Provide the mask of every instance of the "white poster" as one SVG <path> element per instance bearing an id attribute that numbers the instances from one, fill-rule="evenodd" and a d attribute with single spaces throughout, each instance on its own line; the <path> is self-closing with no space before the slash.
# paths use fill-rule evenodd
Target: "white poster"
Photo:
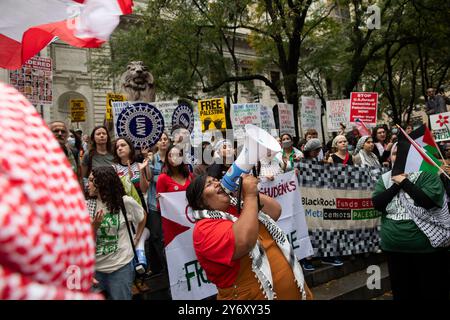
<path id="1" fill-rule="evenodd" d="M 308 232 L 308 227 L 306 223 L 304 208 L 300 200 L 302 197 L 295 172 L 293 171 L 275 177 L 274 181 L 269 181 L 261 182 L 260 187 L 260 192 L 265 194 L 277 200 L 282 208 L 282 213 L 277 223 L 286 234 L 293 248 L 298 260 L 314 255 L 314 253 Z"/>
<path id="2" fill-rule="evenodd" d="M 115 138 L 117 139 L 119 136 L 117 131 L 117 127 L 116 123 L 117 119 L 120 114 L 125 108 L 130 106 L 131 103 L 127 101 L 121 101 L 119 102 L 112 102 L 112 113 L 113 117 L 114 129 Z"/>
<path id="3" fill-rule="evenodd" d="M 433 115 L 430 115 L 430 121 L 432 133 L 434 134 L 435 140 L 437 142 L 450 140 L 450 131 L 449 126 L 450 112 L 446 112 L 444 113 L 437 114 Z"/>
<path id="4" fill-rule="evenodd" d="M 279 125 L 280 135 L 284 133 L 287 133 L 294 137 L 296 136 L 295 129 L 295 121 L 293 109 L 293 105 L 291 104 L 281 103 L 277 103 L 278 109 L 278 113 Z"/>
<path id="5" fill-rule="evenodd" d="M 350 98 L 345 100 L 337 100 L 327 101 L 327 120 L 328 132 L 336 132 L 340 130 L 340 124 L 342 123 L 346 126 L 348 126 L 350 122 Z"/>
<path id="6" fill-rule="evenodd" d="M 245 136 L 245 128 L 244 130 L 246 124 L 253 124 L 261 128 L 262 127 L 261 114 L 261 104 L 257 103 L 245 103 L 241 104 L 232 104 L 231 107 L 230 117 L 233 128 L 234 136 L 235 139 L 243 139 Z"/>
<path id="7" fill-rule="evenodd" d="M 300 119 L 302 131 L 303 135 L 308 129 L 314 129 L 321 135 L 322 130 L 321 127 L 321 100 L 310 97 L 306 97 L 302 96 L 302 100 L 300 112 Z"/>
<path id="8" fill-rule="evenodd" d="M 162 114 L 164 118 L 165 129 L 164 130 L 169 134 L 170 134 L 172 126 L 172 116 L 175 110 L 178 106 L 179 105 L 177 101 L 163 101 L 159 102 L 151 102 L 150 104 L 156 107 Z"/>
<path id="9" fill-rule="evenodd" d="M 194 224 L 194 220 L 191 214 L 191 210 L 187 202 L 185 192 L 162 193 L 159 199 L 161 210 L 166 253 L 168 268 L 171 293 L 173 300 L 199 300 L 213 295 L 217 293 L 216 286 L 208 281 L 205 273 L 198 262 L 193 246 L 193 240 L 192 235 Z"/>
<path id="10" fill-rule="evenodd" d="M 272 108 L 262 105 L 261 106 L 260 112 L 261 116 L 261 128 L 272 134 L 275 129 L 276 131 L 276 127 Z"/>

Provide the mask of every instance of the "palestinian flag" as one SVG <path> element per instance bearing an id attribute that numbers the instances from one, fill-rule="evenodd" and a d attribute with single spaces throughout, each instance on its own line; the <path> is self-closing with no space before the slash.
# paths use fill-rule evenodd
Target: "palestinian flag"
<path id="1" fill-rule="evenodd" d="M 403 173 L 408 173 L 420 171 L 426 171 L 436 173 L 440 172 L 438 168 L 443 164 L 438 159 L 439 155 L 438 146 L 434 140 L 430 130 L 428 129 L 426 125 L 423 125 L 415 130 L 409 135 L 401 128 L 398 136 L 397 155 L 392 171 L 392 176 L 393 176 Z"/>

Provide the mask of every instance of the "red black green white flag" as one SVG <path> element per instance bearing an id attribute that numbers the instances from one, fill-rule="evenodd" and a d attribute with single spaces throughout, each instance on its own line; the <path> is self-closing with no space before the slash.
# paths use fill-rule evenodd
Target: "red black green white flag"
<path id="1" fill-rule="evenodd" d="M 440 170 L 437 168 L 442 165 L 438 158 L 439 152 L 438 147 L 430 131 L 425 124 L 415 130 L 409 135 L 401 128 L 398 136 L 397 155 L 392 171 L 392 176 L 404 173 L 408 173 L 420 171 L 426 171 L 436 173 Z"/>

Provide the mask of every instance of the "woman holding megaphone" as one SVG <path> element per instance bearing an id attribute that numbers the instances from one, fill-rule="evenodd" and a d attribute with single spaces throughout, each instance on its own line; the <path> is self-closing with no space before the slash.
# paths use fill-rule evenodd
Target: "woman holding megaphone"
<path id="1" fill-rule="evenodd" d="M 304 280 L 303 273 L 287 237 L 275 222 L 281 214 L 281 208 L 277 201 L 265 195 L 259 193 L 257 186 L 258 182 L 257 178 L 249 175 L 243 175 L 241 186 L 242 196 L 241 211 L 237 207 L 237 200 L 224 191 L 219 180 L 213 177 L 205 175 L 197 176 L 185 191 L 189 204 L 194 211 L 196 222 L 193 234 L 194 247 L 199 263 L 205 271 L 208 279 L 216 285 L 218 290 L 217 300 L 253 300 L 276 299 L 289 300 L 312 299 L 311 293 Z"/>

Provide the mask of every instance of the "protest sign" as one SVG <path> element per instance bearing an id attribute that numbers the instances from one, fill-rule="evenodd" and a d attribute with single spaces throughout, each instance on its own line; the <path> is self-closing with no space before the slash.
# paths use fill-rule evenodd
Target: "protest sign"
<path id="1" fill-rule="evenodd" d="M 275 177 L 274 181 L 265 181 L 260 184 L 260 192 L 276 199 L 282 208 L 282 213 L 277 223 L 286 234 L 291 244 L 298 259 L 302 259 L 313 255 L 313 250 L 308 233 L 308 227 L 306 223 L 303 205 L 297 200 L 302 198 L 296 175 L 294 171 L 293 171 Z"/>
<path id="2" fill-rule="evenodd" d="M 113 118 L 112 107 L 112 103 L 115 102 L 119 102 L 126 101 L 126 97 L 124 95 L 115 93 L 107 93 L 106 102 L 106 120 L 112 120 Z"/>
<path id="3" fill-rule="evenodd" d="M 220 130 L 226 129 L 225 105 L 224 98 L 213 98 L 215 99 L 199 100 L 198 102 L 198 106 L 200 118 L 202 125 L 202 132 L 215 129 Z"/>
<path id="4" fill-rule="evenodd" d="M 303 205 L 310 236 L 316 257 L 342 256 L 370 252 L 376 252 L 379 248 L 379 235 L 378 230 L 380 222 L 381 213 L 374 209 L 372 201 L 372 193 L 378 178 L 388 169 L 337 165 L 323 165 L 306 161 L 300 163 L 299 172 L 299 181 Z"/>
<path id="5" fill-rule="evenodd" d="M 263 126 L 262 125 L 261 116 L 261 105 L 258 103 L 243 103 L 241 104 L 232 104 L 230 113 L 231 121 L 233 127 L 233 131 L 235 139 L 241 139 L 245 137 L 245 124 L 253 124 L 259 127 Z"/>
<path id="6" fill-rule="evenodd" d="M 36 105 L 52 104 L 53 99 L 52 94 L 52 59 L 44 57 L 34 57 L 25 62 L 25 63 L 22 67 L 16 70 L 11 70 L 9 73 L 9 83 L 13 86 L 27 98 L 33 105 L 38 106 Z"/>
<path id="7" fill-rule="evenodd" d="M 309 129 L 315 129 L 319 134 L 320 138 L 322 130 L 321 125 L 321 100 L 310 97 L 302 97 L 302 103 L 300 111 L 301 117 L 301 126 L 303 134 Z"/>
<path id="8" fill-rule="evenodd" d="M 335 100 L 327 101 L 327 122 L 328 132 L 336 132 L 340 130 L 340 125 L 341 123 L 348 127 L 350 121 L 350 98 L 345 100 Z"/>
<path id="9" fill-rule="evenodd" d="M 198 261 L 193 248 L 192 234 L 195 221 L 192 216 L 192 212 L 187 202 L 185 192 L 162 193 L 159 199 L 161 211 L 167 261 L 171 294 L 173 300 L 199 300 L 213 295 L 217 293 L 216 286 L 209 282 L 204 271 L 201 267 Z"/>
<path id="10" fill-rule="evenodd" d="M 431 130 L 435 137 L 435 141 L 437 142 L 450 140 L 450 133 L 449 124 L 450 112 L 446 112 L 444 113 L 437 114 L 433 115 L 430 115 L 430 118 Z"/>
<path id="11" fill-rule="evenodd" d="M 355 120 L 359 119 L 363 122 L 368 126 L 376 126 L 377 119 L 378 97 L 378 93 L 362 92 L 352 92 L 350 102 L 350 123 L 355 125 Z"/>
<path id="12" fill-rule="evenodd" d="M 287 133 L 294 137 L 296 136 L 295 127 L 295 121 L 293 109 L 293 105 L 291 104 L 281 103 L 277 103 L 278 109 L 278 114 L 279 126 L 280 134 Z"/>
<path id="13" fill-rule="evenodd" d="M 72 122 L 85 122 L 86 118 L 86 103 L 84 100 L 80 99 L 71 99 L 69 102 L 70 107 L 71 119 Z"/>
<path id="14" fill-rule="evenodd" d="M 160 138 L 164 130 L 164 118 L 157 108 L 147 103 L 139 102 L 134 103 L 124 102 L 112 102 L 116 138 L 121 137 L 126 137 L 131 141 L 136 149 L 148 148 L 154 146 Z"/>

